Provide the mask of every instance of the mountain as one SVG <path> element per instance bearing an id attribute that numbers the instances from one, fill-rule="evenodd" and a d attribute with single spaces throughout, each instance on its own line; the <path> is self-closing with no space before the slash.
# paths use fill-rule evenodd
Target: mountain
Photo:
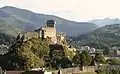
<path id="1" fill-rule="evenodd" d="M 7 23 L 3 20 L 0 20 L 0 33 L 3 33 L 14 36 L 15 38 L 19 32 L 23 32 L 24 31 L 20 29 L 12 26 L 8 24 L 5 24 Z"/>
<path id="2" fill-rule="evenodd" d="M 103 19 L 95 19 L 87 22 L 92 23 L 93 23 L 101 27 L 102 26 L 115 24 L 120 24 L 120 20 L 118 18 L 114 19 L 107 18 Z"/>
<path id="3" fill-rule="evenodd" d="M 57 26 L 57 31 L 60 32 L 65 32 L 67 35 L 72 36 L 84 34 L 92 31 L 96 29 L 97 27 L 98 29 L 98 26 L 92 23 L 84 22 L 80 22 L 70 21 L 53 15 L 48 15 L 35 13 L 28 10 L 16 8 L 16 7 L 5 6 L 5 7 L 0 8 L 0 19 L 5 21 L 6 23 L 7 24 L 12 25 L 14 27 L 21 29 L 25 31 L 32 31 L 39 28 L 45 24 L 45 21 L 48 20 L 52 19 L 56 21 L 57 23 L 56 28 Z"/>
<path id="4" fill-rule="evenodd" d="M 23 32 L 24 31 L 20 29 L 7 24 L 6 23 L 5 21 L 1 20 L 0 21 L 0 45 L 3 44 L 7 44 L 7 45 L 11 43 L 13 39 L 17 36 L 19 32 Z"/>
<path id="5" fill-rule="evenodd" d="M 106 49 L 112 46 L 120 46 L 120 24 L 115 24 L 113 25 L 107 25 L 98 29 L 97 29 L 94 31 L 83 35 L 79 35 L 81 36 L 71 38 L 72 40 L 72 42 L 70 42 L 75 44 L 75 42 L 77 46 L 86 45 L 87 45 L 97 48 Z"/>

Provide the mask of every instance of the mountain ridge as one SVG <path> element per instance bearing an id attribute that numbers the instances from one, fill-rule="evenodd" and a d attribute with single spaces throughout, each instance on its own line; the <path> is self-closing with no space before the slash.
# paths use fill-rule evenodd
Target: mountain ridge
<path id="1" fill-rule="evenodd" d="M 57 23 L 56 27 L 58 32 L 63 32 L 67 34 L 68 35 L 72 36 L 87 33 L 92 31 L 96 29 L 98 26 L 92 23 L 86 22 L 80 22 L 70 21 L 66 19 L 56 16 L 52 15 L 48 15 L 44 14 L 35 13 L 31 11 L 24 9 L 20 9 L 15 7 L 8 6 L 0 8 L 0 11 L 3 11 L 1 15 L 0 15 L 0 19 L 2 19 L 2 20 L 7 21 L 5 22 L 10 24 L 8 25 L 11 25 L 15 27 L 19 28 L 26 31 L 35 31 L 33 30 L 37 29 L 45 24 L 45 21 L 48 20 L 52 19 L 56 21 Z M 4 16 L 1 18 L 1 16 L 2 16 L 3 12 L 5 12 L 3 13 L 7 15 L 8 16 Z"/>
<path id="2" fill-rule="evenodd" d="M 116 24 L 112 25 L 107 25 L 99 28 L 89 33 L 83 35 L 79 35 L 81 36 L 70 38 L 74 41 L 70 43 L 76 43 L 77 46 L 81 46 L 86 45 L 97 48 L 102 49 L 109 49 L 109 47 L 115 46 L 119 46 L 120 44 L 119 40 L 120 42 L 120 24 Z"/>
<path id="3" fill-rule="evenodd" d="M 102 19 L 94 19 L 90 21 L 87 22 L 93 23 L 101 27 L 106 25 L 119 24 L 120 24 L 120 20 L 117 18 L 114 19 L 113 17 L 113 19 L 109 18 L 106 18 Z"/>

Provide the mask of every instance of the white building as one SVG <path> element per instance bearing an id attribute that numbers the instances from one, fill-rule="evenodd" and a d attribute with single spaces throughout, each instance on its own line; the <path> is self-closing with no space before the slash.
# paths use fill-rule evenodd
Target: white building
<path id="1" fill-rule="evenodd" d="M 81 50 L 88 50 L 89 52 L 90 48 L 89 46 L 83 46 L 82 45 Z"/>
<path id="2" fill-rule="evenodd" d="M 95 48 L 90 48 L 89 52 L 91 53 L 95 53 L 96 49 L 95 51 Z"/>

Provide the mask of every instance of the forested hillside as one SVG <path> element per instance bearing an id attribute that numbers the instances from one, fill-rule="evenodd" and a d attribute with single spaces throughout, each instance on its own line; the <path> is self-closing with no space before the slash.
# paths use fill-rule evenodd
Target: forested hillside
<path id="1" fill-rule="evenodd" d="M 57 44 L 52 45 L 51 46 L 49 37 L 48 39 L 41 40 L 43 39 L 37 38 L 33 38 L 24 42 L 23 41 L 23 40 L 18 38 L 12 43 L 12 47 L 11 45 L 10 49 L 7 54 L 3 55 L 1 55 L 0 60 L 0 65 L 1 65 L 3 69 L 12 70 L 16 70 L 14 69 L 21 70 L 29 70 L 33 68 L 44 67 L 54 69 L 58 69 L 60 66 L 61 63 L 61 67 L 66 68 L 70 66 L 71 66 L 71 61 L 70 61 L 74 55 L 75 55 L 73 51 L 68 50 L 67 47 L 66 47 L 62 45 Z M 67 57 L 69 56 L 70 58 Z"/>
<path id="2" fill-rule="evenodd" d="M 75 44 L 76 42 L 77 46 L 86 45 L 92 46 L 92 47 L 104 49 L 108 48 L 112 46 L 120 46 L 120 24 L 115 24 L 113 25 L 108 25 L 100 28 L 94 31 L 87 34 L 81 35 L 77 37 L 71 37 L 70 40 L 71 38 L 71 43 Z"/>

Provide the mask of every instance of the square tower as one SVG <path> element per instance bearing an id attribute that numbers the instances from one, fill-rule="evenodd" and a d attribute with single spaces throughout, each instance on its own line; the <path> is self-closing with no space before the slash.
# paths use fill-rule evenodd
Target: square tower
<path id="1" fill-rule="evenodd" d="M 52 42 L 57 43 L 57 39 L 56 35 L 57 37 L 56 33 L 56 29 L 55 24 L 56 24 L 54 20 L 48 20 L 46 23 L 46 27 L 42 27 L 41 30 L 41 37 L 43 38 L 47 38 L 47 37 L 51 38 Z"/>

